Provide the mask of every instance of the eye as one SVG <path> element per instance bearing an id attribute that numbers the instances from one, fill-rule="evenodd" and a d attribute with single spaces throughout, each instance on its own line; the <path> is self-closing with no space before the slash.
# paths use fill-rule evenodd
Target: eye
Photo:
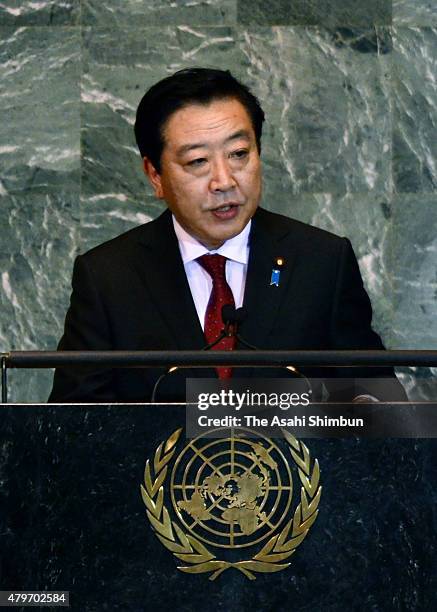
<path id="1" fill-rule="evenodd" d="M 246 149 L 241 149 L 236 151 L 235 151 L 230 154 L 230 157 L 237 159 L 242 159 L 248 155 L 248 150 Z"/>
<path id="2" fill-rule="evenodd" d="M 188 162 L 187 165 L 191 167 L 198 167 L 202 165 L 207 162 L 206 158 L 197 158 Z"/>

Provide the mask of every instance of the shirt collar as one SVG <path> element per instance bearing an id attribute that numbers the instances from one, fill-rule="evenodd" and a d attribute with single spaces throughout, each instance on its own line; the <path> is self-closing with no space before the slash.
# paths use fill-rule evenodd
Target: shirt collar
<path id="1" fill-rule="evenodd" d="M 233 261 L 247 265 L 249 255 L 248 242 L 251 224 L 251 219 L 239 234 L 228 240 L 216 250 L 209 250 L 186 231 L 179 223 L 172 214 L 173 224 L 182 258 L 184 264 L 194 260 L 207 253 L 212 254 L 219 254 Z"/>

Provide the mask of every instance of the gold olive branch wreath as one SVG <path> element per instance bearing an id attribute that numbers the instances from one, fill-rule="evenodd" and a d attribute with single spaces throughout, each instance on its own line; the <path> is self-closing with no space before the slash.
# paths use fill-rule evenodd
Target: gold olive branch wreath
<path id="1" fill-rule="evenodd" d="M 257 579 L 253 572 L 269 573 L 279 571 L 288 567 L 290 563 L 281 563 L 290 557 L 305 538 L 317 517 L 322 488 L 319 484 L 320 472 L 318 462 L 315 458 L 311 471 L 311 458 L 308 448 L 287 431 L 283 431 L 292 457 L 297 466 L 301 485 L 300 500 L 293 517 L 285 526 L 280 533 L 271 537 L 261 550 L 249 560 L 232 563 L 218 559 L 194 536 L 183 531 L 176 522 L 172 521 L 168 511 L 164 504 L 164 494 L 163 485 L 167 476 L 168 464 L 176 449 L 176 444 L 182 432 L 182 427 L 171 434 L 166 443 L 162 442 L 155 451 L 152 470 L 150 459 L 146 463 L 144 478 L 144 486 L 140 485 L 142 498 L 146 507 L 147 515 L 157 537 L 165 547 L 173 553 L 175 557 L 190 565 L 177 567 L 184 572 L 194 574 L 213 572 L 209 579 L 214 581 L 225 569 L 234 568 L 239 570 L 251 580 Z"/>

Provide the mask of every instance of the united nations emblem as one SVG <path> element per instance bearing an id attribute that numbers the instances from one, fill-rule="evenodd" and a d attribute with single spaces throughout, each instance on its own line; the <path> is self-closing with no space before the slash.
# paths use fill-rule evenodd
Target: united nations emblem
<path id="1" fill-rule="evenodd" d="M 141 493 L 149 520 L 157 537 L 166 548 L 186 565 L 177 567 L 181 571 L 194 574 L 212 572 L 209 580 L 215 580 L 225 569 L 236 568 L 253 581 L 257 572 L 269 573 L 286 569 L 291 563 L 286 562 L 306 536 L 317 515 L 321 493 L 319 465 L 317 459 L 312 461 L 307 446 L 284 430 L 284 447 L 265 437 L 249 438 L 245 429 L 231 430 L 228 437 L 211 439 L 200 436 L 190 441 L 173 461 L 182 429 L 178 429 L 156 449 L 153 461 L 147 460 Z M 301 484 L 299 502 L 293 510 L 293 474 L 296 470 Z"/>

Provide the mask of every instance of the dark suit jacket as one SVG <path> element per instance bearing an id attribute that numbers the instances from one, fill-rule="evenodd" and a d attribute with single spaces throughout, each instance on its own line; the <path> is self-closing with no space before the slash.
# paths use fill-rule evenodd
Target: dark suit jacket
<path id="1" fill-rule="evenodd" d="M 356 259 L 349 241 L 289 218 L 258 209 L 253 219 L 250 240 L 250 253 L 244 301 L 248 314 L 240 329 L 241 336 L 247 341 L 263 349 L 383 349 L 379 336 L 371 328 L 371 305 L 364 288 Z M 189 288 L 172 223 L 170 211 L 166 210 L 160 217 L 97 247 L 76 259 L 73 275 L 71 303 L 66 318 L 64 334 L 59 345 L 59 350 L 155 350 L 202 349 L 206 343 Z M 56 370 L 50 401 L 66 402 L 71 401 L 134 402 L 148 401 L 157 376 L 165 370 L 149 369 L 88 370 L 73 368 Z M 270 287 L 272 264 L 279 255 L 286 260 L 279 287 Z M 160 399 L 175 399 L 177 385 L 173 382 L 168 386 L 164 385 Z M 212 376 L 215 372 L 194 370 L 184 376 Z M 311 375 L 324 376 L 325 372 L 307 371 Z"/>

